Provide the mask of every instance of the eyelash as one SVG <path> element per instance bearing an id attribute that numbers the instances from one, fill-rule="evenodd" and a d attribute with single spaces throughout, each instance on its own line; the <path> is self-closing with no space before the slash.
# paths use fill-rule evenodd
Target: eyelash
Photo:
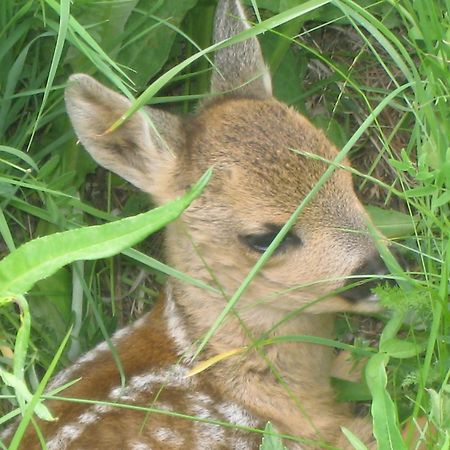
<path id="1" fill-rule="evenodd" d="M 242 242 L 253 250 L 259 253 L 264 253 L 264 252 L 276 237 L 281 228 L 282 227 L 270 227 L 273 231 L 261 234 L 240 235 L 239 238 Z M 301 239 L 298 236 L 291 232 L 289 232 L 284 238 L 275 251 L 274 254 L 278 254 L 284 252 L 290 247 L 299 247 L 302 243 Z"/>

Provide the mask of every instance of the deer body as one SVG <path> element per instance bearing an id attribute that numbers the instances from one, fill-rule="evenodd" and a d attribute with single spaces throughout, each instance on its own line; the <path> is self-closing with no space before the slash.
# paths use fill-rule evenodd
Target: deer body
<path id="1" fill-rule="evenodd" d="M 209 422 L 216 421 L 250 427 L 261 425 L 257 419 L 231 400 L 218 400 L 217 388 L 205 379 L 186 376 L 189 369 L 188 365 L 180 356 L 179 345 L 187 343 L 181 321 L 172 299 L 160 302 L 150 314 L 116 334 L 113 340 L 120 355 L 127 378 L 127 386 L 121 386 L 116 365 L 106 345 L 102 344 L 81 358 L 75 365 L 64 371 L 51 383 L 50 390 L 65 382 L 82 377 L 81 381 L 65 391 L 63 397 L 94 399 L 93 404 L 53 402 L 50 406 L 59 419 L 58 428 L 52 424 L 42 424 L 48 450 L 77 449 L 139 449 L 252 448 L 256 445 L 258 436 Z M 177 412 L 200 418 L 207 422 L 193 422 L 163 413 Z M 22 441 L 22 448 L 27 449 L 37 448 L 34 436 L 29 435 Z M 141 410 L 123 409 L 113 405 L 117 403 L 139 406 Z M 155 415 L 141 411 L 149 407 L 162 412 Z M 111 404 L 96 404 L 95 400 L 100 400 Z"/>
<path id="2" fill-rule="evenodd" d="M 151 313 L 117 334 L 114 340 L 126 375 L 126 385 L 121 388 L 119 372 L 106 344 L 102 344 L 54 379 L 50 390 L 73 379 L 82 378 L 59 395 L 94 401 L 87 403 L 51 400 L 48 406 L 59 419 L 56 423 L 38 422 L 49 449 L 134 449 L 258 449 L 262 435 L 250 429 L 262 429 L 270 420 L 289 449 L 352 448 L 340 431 L 344 425 L 372 449 L 374 444 L 369 420 L 352 416 L 347 405 L 337 404 L 329 382 L 334 355 L 330 347 L 291 341 L 252 348 L 255 339 L 299 335 L 333 338 L 335 312 L 366 312 L 379 309 L 367 290 L 351 295 L 335 293 L 350 275 L 380 272 L 382 265 L 366 226 L 368 219 L 355 194 L 349 172 L 337 168 L 316 196 L 309 202 L 274 254 L 248 287 L 201 354 L 203 360 L 235 348 L 249 348 L 192 377 L 185 376 L 198 361 L 191 360 L 196 343 L 205 334 L 254 264 L 328 167 L 324 160 L 334 160 L 338 151 L 308 120 L 272 97 L 270 79 L 256 38 L 218 50 L 215 61 L 219 72 L 212 75 L 212 92 L 218 95 L 204 104 L 195 117 L 183 118 L 152 108 L 137 113 L 115 132 L 103 133 L 128 109 L 130 102 L 84 74 L 73 76 L 66 92 L 67 109 L 80 141 L 100 164 L 114 171 L 151 195 L 158 204 L 180 195 L 208 168 L 214 166 L 214 174 L 203 194 L 166 231 L 166 255 L 170 265 L 218 288 L 213 292 L 170 279 L 167 293 Z M 248 28 L 242 7 L 237 0 L 220 1 L 216 21 L 215 40 L 220 41 Z M 28 450 L 40 448 L 35 433 L 30 425 L 21 447 Z M 316 154 L 320 159 L 306 157 L 298 151 Z M 189 420 L 179 414 L 197 417 L 197 421 Z M 130 409 L 113 403 L 132 405 Z"/>
<path id="3" fill-rule="evenodd" d="M 89 403 L 66 401 L 52 401 L 47 404 L 58 419 L 57 423 L 39 422 L 48 450 L 113 449 L 134 450 L 157 449 L 237 449 L 248 450 L 260 448 L 261 435 L 246 429 L 263 429 L 267 420 L 272 421 L 278 431 L 298 438 L 303 444 L 293 441 L 285 442 L 289 449 L 322 448 L 317 440 L 319 432 L 323 443 L 332 440 L 339 441 L 339 426 L 346 426 L 360 433 L 362 425 L 369 434 L 370 430 L 364 419 L 354 419 L 346 408 L 335 404 L 328 380 L 333 354 L 322 347 L 309 344 L 290 344 L 272 346 L 266 354 L 289 386 L 290 393 L 280 386 L 267 366 L 257 353 L 237 356 L 205 372 L 191 377 L 186 376 L 192 367 L 189 353 L 192 343 L 186 322 L 171 293 L 161 299 L 152 311 L 133 324 L 114 334 L 113 342 L 119 354 L 127 379 L 126 385 L 122 388 L 117 367 L 106 343 L 102 343 L 82 357 L 72 366 L 60 373 L 49 386 L 50 391 L 72 380 L 81 379 L 59 395 L 71 399 L 86 399 Z M 330 331 L 330 316 L 306 325 L 298 321 L 281 331 L 282 335 L 298 332 L 314 334 L 317 324 Z M 30 430 L 20 444 L 23 449 L 39 449 L 36 435 Z M 184 414 L 198 419 L 193 421 L 179 416 Z M 246 341 L 238 338 L 232 344 Z"/>

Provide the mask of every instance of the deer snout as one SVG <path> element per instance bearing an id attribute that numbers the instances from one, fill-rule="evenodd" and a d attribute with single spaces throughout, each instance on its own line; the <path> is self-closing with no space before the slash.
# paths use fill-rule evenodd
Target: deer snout
<path id="1" fill-rule="evenodd" d="M 396 284 L 395 281 L 384 276 L 390 272 L 384 262 L 378 254 L 376 254 L 367 259 L 350 274 L 344 285 L 345 290 L 340 295 L 344 298 L 352 302 L 361 301 L 379 301 L 378 296 L 371 291 L 379 284 Z"/>

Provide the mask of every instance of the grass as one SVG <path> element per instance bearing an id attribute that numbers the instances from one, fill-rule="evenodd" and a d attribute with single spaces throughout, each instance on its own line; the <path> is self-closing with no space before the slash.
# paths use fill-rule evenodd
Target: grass
<path id="1" fill-rule="evenodd" d="M 382 334 L 370 343 L 368 334 L 360 333 L 352 344 L 356 355 L 362 347 L 371 353 L 367 371 L 369 385 L 338 386 L 342 400 L 371 398 L 375 432 L 381 449 L 406 447 L 398 429 L 422 416 L 419 426 L 436 430 L 427 436 L 429 448 L 448 448 L 450 423 L 450 337 L 449 286 L 450 260 L 450 77 L 447 69 L 450 58 L 450 1 L 442 0 L 431 2 L 409 0 L 308 2 L 318 8 L 305 13 L 304 2 L 267 0 L 247 2 L 258 8 L 258 18 L 267 22 L 248 31 L 248 36 L 282 25 L 260 36 L 274 79 L 275 94 L 306 114 L 342 148 L 341 156 L 349 152 L 354 163 L 355 185 L 363 198 L 383 209 L 371 209 L 377 223 L 388 223 L 392 242 L 409 264 L 400 289 L 380 289 L 380 295 L 391 314 L 381 317 Z M 210 73 L 210 32 L 214 8 L 207 0 L 175 2 L 155 1 L 149 9 L 136 2 L 75 2 L 50 0 L 17 2 L 6 0 L 0 3 L 0 211 L 1 257 L 32 239 L 116 219 L 118 215 L 134 215 L 151 205 L 119 179 L 102 171 L 94 175 L 95 164 L 78 148 L 64 109 L 63 91 L 68 75 L 83 70 L 130 97 L 140 97 L 134 104 L 178 102 L 169 107 L 186 113 L 205 93 Z M 77 263 L 67 258 L 67 265 L 44 279 L 41 273 L 34 285 L 12 292 L 1 288 L 0 335 L 2 393 L 15 406 L 26 407 L 32 391 L 39 393 L 39 379 L 91 347 L 150 304 L 165 273 L 198 283 L 147 256 L 148 244 L 140 249 L 127 249 L 118 257 Z M 339 328 L 342 336 L 359 323 L 355 318 L 343 318 Z M 70 332 L 67 350 L 58 361 L 53 358 Z M 10 404 L 3 402 L 0 425 L 9 418 Z M 153 277 L 134 287 L 134 279 L 149 271 Z M 238 291 L 218 321 L 218 326 L 239 296 Z M 14 266 L 21 267 L 25 260 L 17 252 Z M 357 449 L 356 437 L 348 435 Z M 392 216 L 399 226 L 392 228 Z M 41 406 L 38 394 L 33 401 Z M 245 281 L 253 278 L 256 268 Z"/>

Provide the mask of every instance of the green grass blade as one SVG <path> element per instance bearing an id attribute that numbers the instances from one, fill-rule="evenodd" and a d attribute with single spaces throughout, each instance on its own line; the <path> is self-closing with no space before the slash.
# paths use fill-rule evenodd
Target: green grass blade
<path id="1" fill-rule="evenodd" d="M 23 413 L 25 413 L 27 403 L 31 402 L 32 396 L 26 385 L 24 376 L 25 372 L 25 364 L 28 346 L 30 341 L 31 319 L 29 308 L 24 296 L 17 296 L 14 300 L 19 306 L 20 310 L 20 326 L 17 333 L 14 349 L 13 370 L 12 375 L 0 366 L 0 376 L 6 385 L 12 387 L 15 391 L 17 400 Z M 39 417 L 46 420 L 54 420 L 46 407 L 42 403 L 37 403 L 35 409 L 36 412 Z M 13 300 L 8 299 L 0 303 L 6 303 Z"/>
<path id="2" fill-rule="evenodd" d="M 19 446 L 23 436 L 27 428 L 29 421 L 32 419 L 33 413 L 38 405 L 40 404 L 41 398 L 47 384 L 55 369 L 57 364 L 61 357 L 64 349 L 71 334 L 71 327 L 65 336 L 53 358 L 33 397 L 27 407 L 24 415 L 14 435 L 8 448 L 8 450 L 16 450 Z"/>
<path id="3" fill-rule="evenodd" d="M 26 163 L 34 170 L 38 172 L 39 168 L 38 167 L 32 158 L 26 153 L 22 151 L 15 148 L 3 145 L 0 145 L 0 152 L 6 153 L 7 154 L 12 155 L 20 159 Z"/>
<path id="4" fill-rule="evenodd" d="M 33 140 L 33 138 L 38 126 L 40 118 L 44 110 L 50 91 L 51 90 L 58 66 L 60 62 L 67 33 L 70 15 L 70 0 L 61 0 L 60 5 L 60 10 L 59 12 L 60 20 L 58 33 L 52 60 L 42 101 L 37 117 L 34 124 L 29 143 L 29 147 Z"/>
<path id="5" fill-rule="evenodd" d="M 122 251 L 122 255 L 123 254 L 153 269 L 172 277 L 177 279 L 183 282 L 200 288 L 206 291 L 216 293 L 220 292 L 217 289 L 198 279 L 196 279 L 170 266 L 159 261 L 152 257 L 147 255 L 140 252 L 135 249 L 129 249 Z"/>
<path id="6" fill-rule="evenodd" d="M 356 436 L 348 429 L 344 427 L 341 428 L 341 429 L 343 433 L 351 444 L 352 444 L 355 450 L 368 450 L 365 444 Z"/>

